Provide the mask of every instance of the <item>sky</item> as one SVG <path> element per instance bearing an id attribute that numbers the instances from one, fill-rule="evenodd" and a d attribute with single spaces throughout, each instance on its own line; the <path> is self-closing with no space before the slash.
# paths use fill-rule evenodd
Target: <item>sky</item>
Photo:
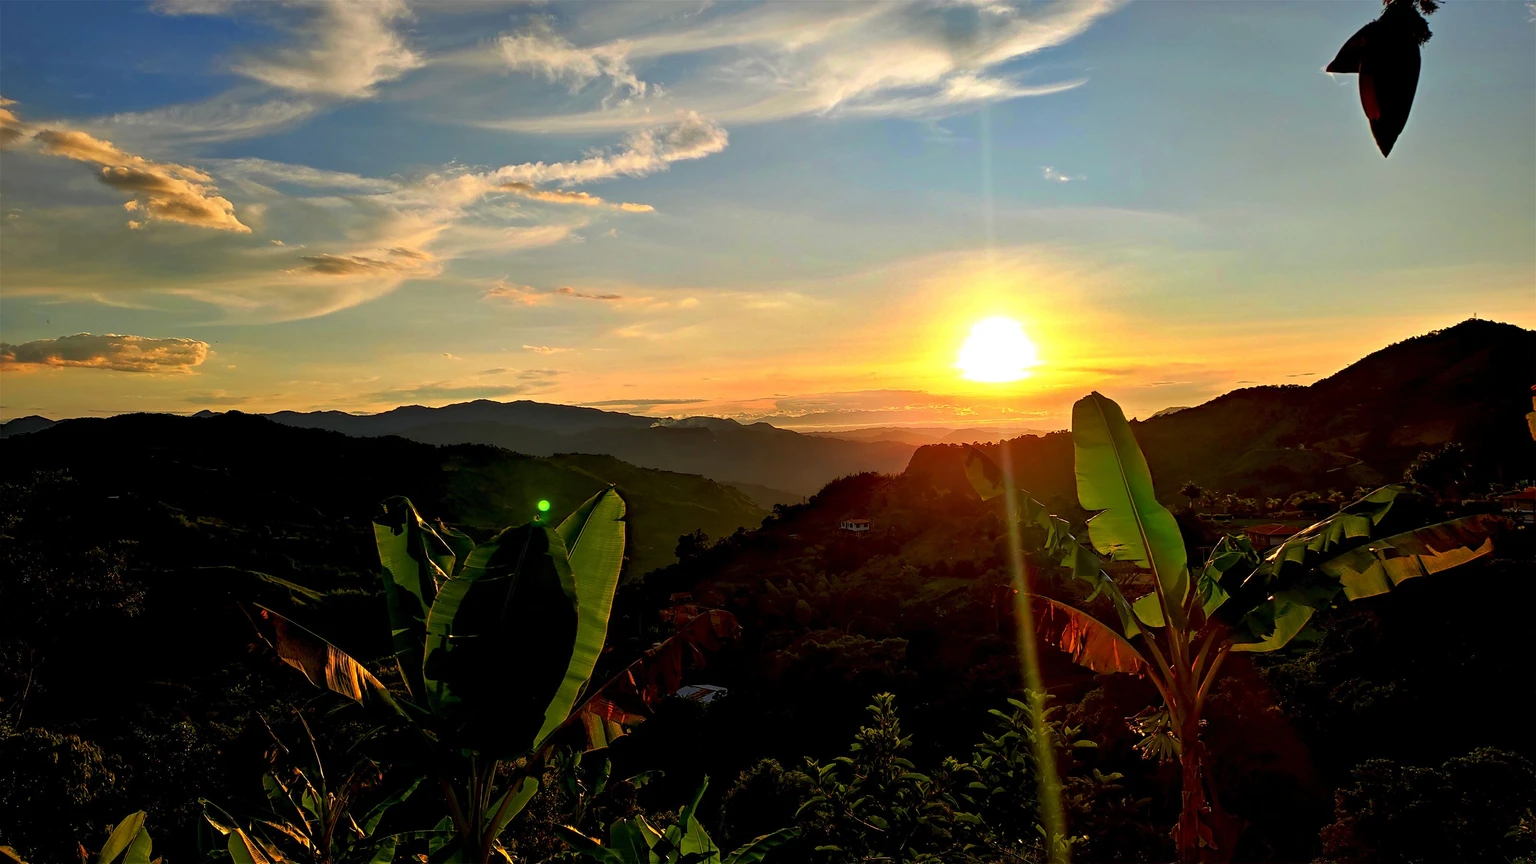
<path id="1" fill-rule="evenodd" d="M 302 3 L 166 0 L 0 4 L 0 418 L 239 409 L 378 411 L 405 404 L 532 399 L 662 416 L 715 415 L 807 428 L 895 425 L 1063 428 L 1073 400 L 1098 389 L 1141 417 L 1252 384 L 1310 383 L 1392 342 L 1478 316 L 1536 328 L 1536 8 L 1519 2 L 1448 1 L 1434 17 L 1413 113 L 1389 160 L 1372 143 L 1353 77 L 1323 72 L 1340 45 L 1380 10 L 1376 2 L 940 2 Z M 955 365 L 973 324 L 999 316 L 1017 321 L 1037 352 L 1026 378 L 1002 383 L 967 380 Z"/>

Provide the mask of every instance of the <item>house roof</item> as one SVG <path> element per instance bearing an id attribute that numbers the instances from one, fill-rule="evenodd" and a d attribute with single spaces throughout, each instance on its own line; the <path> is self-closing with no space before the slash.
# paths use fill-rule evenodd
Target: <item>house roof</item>
<path id="1" fill-rule="evenodd" d="M 1518 492 L 1500 496 L 1500 500 L 1536 500 L 1536 487 L 1528 487 Z"/>

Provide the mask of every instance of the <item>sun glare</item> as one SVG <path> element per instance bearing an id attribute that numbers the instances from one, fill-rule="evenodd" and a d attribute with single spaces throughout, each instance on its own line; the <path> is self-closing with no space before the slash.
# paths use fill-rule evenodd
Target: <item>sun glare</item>
<path id="1" fill-rule="evenodd" d="M 1039 364 L 1036 347 L 1024 332 L 1020 322 L 1011 318 L 996 316 L 983 319 L 975 324 L 960 351 L 956 366 L 967 380 L 986 383 L 1003 383 L 1021 380 L 1029 376 L 1029 368 Z"/>

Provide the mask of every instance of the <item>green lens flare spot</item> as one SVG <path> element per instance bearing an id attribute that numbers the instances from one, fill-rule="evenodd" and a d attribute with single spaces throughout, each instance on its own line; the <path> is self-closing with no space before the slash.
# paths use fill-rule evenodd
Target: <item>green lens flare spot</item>
<path id="1" fill-rule="evenodd" d="M 541 512 L 548 512 L 551 507 L 549 500 L 539 500 L 537 504 L 537 509 Z"/>

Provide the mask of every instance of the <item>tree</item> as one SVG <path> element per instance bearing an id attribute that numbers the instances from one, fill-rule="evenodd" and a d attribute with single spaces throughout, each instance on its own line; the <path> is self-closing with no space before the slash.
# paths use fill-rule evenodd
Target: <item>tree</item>
<path id="1" fill-rule="evenodd" d="M 391 726 L 415 739 L 428 782 L 441 790 L 447 815 L 431 833 L 431 852 L 472 864 L 485 864 L 500 847 L 500 834 L 538 790 L 544 762 L 562 729 L 576 727 L 592 747 L 602 747 L 643 716 L 642 711 L 678 686 L 687 657 L 734 634 L 738 625 L 727 613 L 712 609 L 681 625 L 676 633 L 596 690 L 587 687 L 604 642 L 625 546 L 625 503 L 611 487 L 587 500 L 555 528 L 538 518 L 478 544 L 459 530 L 427 525 L 406 498 L 390 498 L 374 524 L 395 663 L 402 683 L 400 697 L 356 659 L 303 626 L 269 608 L 259 607 L 258 627 L 283 661 L 303 672 L 310 682 L 370 707 Z"/>
<path id="2" fill-rule="evenodd" d="M 1188 508 L 1189 512 L 1194 513 L 1196 503 L 1205 493 L 1206 491 L 1192 481 L 1188 481 L 1181 486 L 1179 490 L 1179 494 L 1188 500 Z"/>
<path id="3" fill-rule="evenodd" d="M 1459 485 L 1466 479 L 1467 463 L 1465 449 L 1458 442 L 1447 442 L 1438 449 L 1420 452 L 1404 472 L 1405 482 L 1426 487 L 1439 497 L 1448 500 L 1458 497 Z"/>
<path id="4" fill-rule="evenodd" d="M 1492 554 L 1492 535 L 1503 523 L 1496 516 L 1476 515 L 1425 526 L 1404 487 L 1384 486 L 1298 534 L 1260 559 L 1244 538 L 1223 537 L 1202 567 L 1191 569 L 1175 517 L 1156 500 L 1150 470 L 1119 405 L 1095 392 L 1074 404 L 1072 427 L 1079 501 L 1085 510 L 1098 513 L 1088 521 L 1092 551 L 1078 542 L 1068 524 L 1015 486 L 1005 472 L 973 447 L 967 453 L 967 473 L 984 500 L 1004 496 L 1025 550 L 1036 563 L 1060 567 L 1110 601 L 1118 620 L 1113 628 L 1079 607 L 1025 592 L 1022 607 L 1041 639 L 1068 652 L 1074 661 L 1097 672 L 1130 674 L 1150 681 L 1162 700 L 1162 710 L 1148 718 L 1147 737 L 1178 758 L 1181 766 L 1181 815 L 1173 833 L 1181 862 L 1231 855 L 1239 826 L 1221 811 L 1206 768 L 1208 756 L 1199 738 L 1204 707 L 1229 653 L 1280 650 L 1300 633 L 1317 610 L 1329 607 L 1340 595 L 1354 601 L 1390 591 L 1406 580 L 1440 572 Z M 1105 571 L 1099 554 L 1134 563 L 1149 573 L 1153 591 L 1132 601 Z"/>

